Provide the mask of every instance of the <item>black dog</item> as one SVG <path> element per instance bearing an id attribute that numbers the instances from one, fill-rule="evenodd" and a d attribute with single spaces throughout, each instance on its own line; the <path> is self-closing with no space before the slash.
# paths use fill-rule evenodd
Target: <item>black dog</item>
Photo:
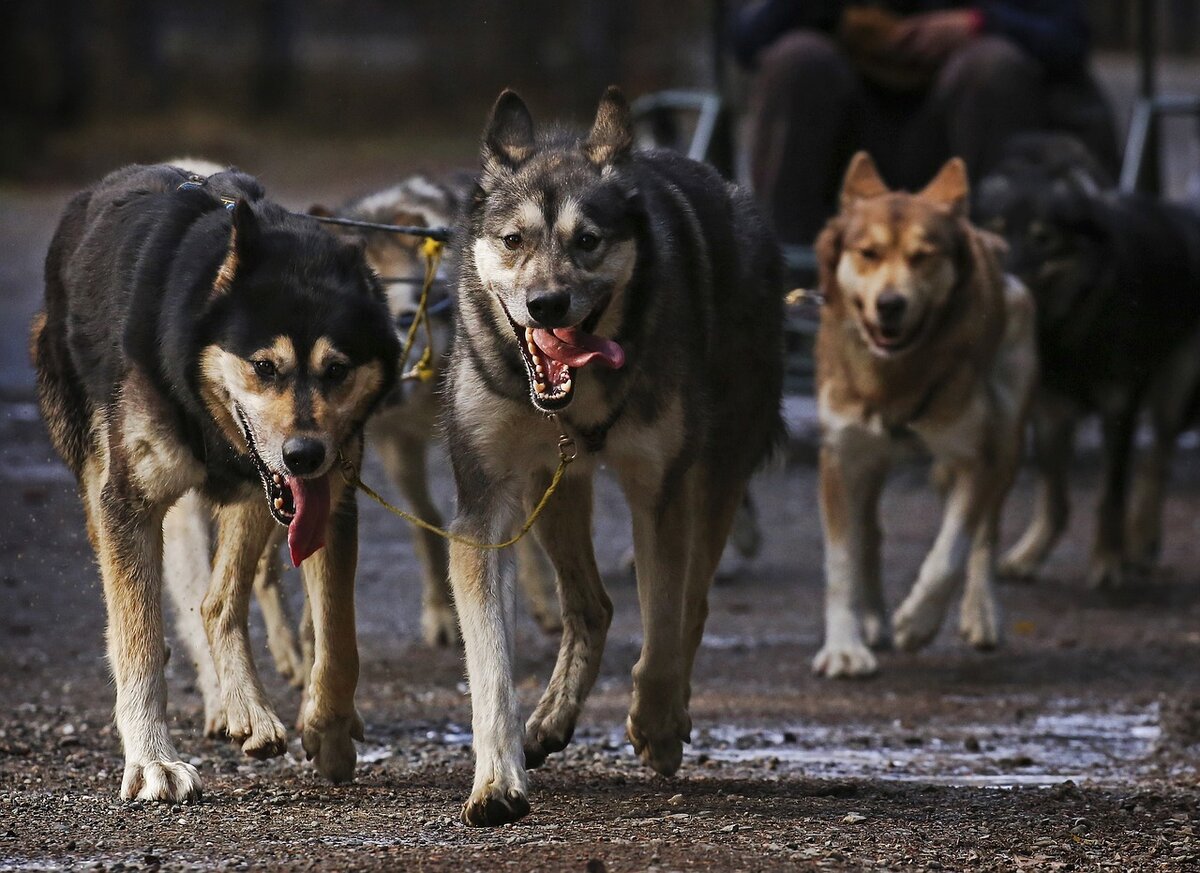
<path id="1" fill-rule="evenodd" d="M 1130 562 L 1151 559 L 1158 549 L 1162 493 L 1175 440 L 1185 423 L 1200 371 L 1200 213 L 1147 196 L 1112 192 L 1110 180 L 1081 144 L 1063 135 L 1025 136 L 1011 144 L 1007 156 L 980 186 L 975 215 L 981 224 L 1003 235 L 1010 246 L 1006 267 L 1029 286 L 1037 303 L 1041 386 L 1034 410 L 1035 452 L 1042 482 L 1037 515 L 1023 537 L 1005 558 L 1004 569 L 1014 575 L 1031 575 L 1052 547 L 1067 521 L 1066 474 L 1075 424 L 1084 413 L 1101 416 L 1104 450 L 1104 484 L 1089 579 L 1092 586 L 1120 586 Z M 1133 436 L 1142 407 L 1150 405 L 1157 447 L 1139 476 L 1137 500 L 1127 528 L 1126 507 Z"/>
<path id="2" fill-rule="evenodd" d="M 352 701 L 358 675 L 352 597 L 357 545 L 355 500 L 333 468 L 339 454 L 361 458 L 362 423 L 396 378 L 398 345 L 379 286 L 358 248 L 341 242 L 312 222 L 265 201 L 257 181 L 234 171 L 203 178 L 171 166 L 132 166 L 111 174 L 68 204 L 46 259 L 46 311 L 35 320 L 32 339 L 41 408 L 56 447 L 80 483 L 91 541 L 101 565 L 108 616 L 108 651 L 117 691 L 115 715 L 126 753 L 122 797 L 175 802 L 193 800 L 201 788 L 196 770 L 176 753 L 167 726 L 160 588 L 164 569 L 164 519 L 177 500 L 206 515 L 190 524 L 167 524 L 167 582 L 194 574 L 196 555 L 207 555 L 205 542 L 190 553 L 173 542 L 175 529 L 205 532 L 208 512 L 193 491 L 215 504 L 219 533 L 213 578 L 201 609 L 221 690 L 225 730 L 256 758 L 284 753 L 287 736 L 258 682 L 245 632 L 251 579 L 274 520 L 288 527 L 294 561 L 305 561 L 317 649 L 303 719 L 303 743 L 322 773 L 335 780 L 350 779 L 362 726 Z"/>

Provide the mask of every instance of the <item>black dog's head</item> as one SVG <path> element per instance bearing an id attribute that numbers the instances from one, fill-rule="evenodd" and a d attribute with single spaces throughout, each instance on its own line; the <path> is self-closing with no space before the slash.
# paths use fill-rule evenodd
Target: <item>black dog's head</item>
<path id="1" fill-rule="evenodd" d="M 218 262 L 209 261 L 207 297 L 199 311 L 193 383 L 208 413 L 234 446 L 244 445 L 262 479 L 272 515 L 289 529 L 294 559 L 301 560 L 319 547 L 330 509 L 328 477 L 342 445 L 359 430 L 374 405 L 393 384 L 398 363 L 398 345 L 379 286 L 364 261 L 361 247 L 338 239 L 313 223 L 265 202 L 252 206 L 242 199 L 219 230 L 224 236 Z"/>
<path id="2" fill-rule="evenodd" d="M 622 293 L 631 280 L 637 260 L 636 227 L 637 192 L 627 172 L 633 135 L 627 104 L 619 91 L 611 87 L 601 99 L 593 125 L 586 137 L 557 132 L 538 138 L 529 110 L 517 94 L 505 90 L 496 103 L 484 133 L 481 182 L 469 214 L 471 232 L 465 259 L 470 286 L 482 288 L 493 321 L 516 342 L 526 367 L 533 404 L 547 413 L 565 408 L 572 399 L 575 370 L 594 361 L 613 368 L 623 366 L 625 352 L 613 341 Z"/>
<path id="3" fill-rule="evenodd" d="M 1103 192 L 1112 186 L 1110 178 L 1082 144 L 1070 137 L 1053 134 L 1036 134 L 1016 138 L 1007 145 L 1004 157 L 977 187 L 973 210 L 975 223 L 1004 237 L 1008 245 L 1005 268 L 1028 285 L 1038 305 L 1040 326 L 1050 325 L 1067 316 L 1093 280 L 1104 249 L 1106 234 L 1100 215 Z"/>

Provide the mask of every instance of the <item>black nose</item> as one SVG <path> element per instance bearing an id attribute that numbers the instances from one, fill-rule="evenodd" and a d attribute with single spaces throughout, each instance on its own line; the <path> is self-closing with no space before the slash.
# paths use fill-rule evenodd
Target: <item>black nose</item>
<path id="1" fill-rule="evenodd" d="M 527 307 L 530 314 L 537 322 L 546 327 L 561 327 L 566 326 L 563 322 L 570 308 L 571 299 L 569 291 L 557 290 L 553 291 L 533 292 L 527 299 Z"/>
<path id="2" fill-rule="evenodd" d="M 898 326 L 904 314 L 907 302 L 905 297 L 895 292 L 885 292 L 876 300 L 876 309 L 881 326 L 886 327 L 894 327 Z"/>
<path id="3" fill-rule="evenodd" d="M 320 440 L 309 437 L 291 437 L 285 441 L 282 452 L 284 462 L 290 472 L 298 476 L 307 475 L 319 469 L 325 458 L 325 446 Z"/>

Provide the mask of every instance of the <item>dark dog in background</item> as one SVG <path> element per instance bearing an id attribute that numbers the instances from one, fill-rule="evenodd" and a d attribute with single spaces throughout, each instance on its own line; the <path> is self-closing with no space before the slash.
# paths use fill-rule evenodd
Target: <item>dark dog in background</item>
<path id="1" fill-rule="evenodd" d="M 1082 416 L 1095 413 L 1101 420 L 1104 452 L 1103 491 L 1088 579 L 1096 587 L 1119 587 L 1133 565 L 1155 559 L 1159 547 L 1162 494 L 1177 436 L 1188 422 L 1200 377 L 1200 216 L 1196 211 L 1143 195 L 1112 192 L 1111 181 L 1079 142 L 1061 135 L 1038 134 L 1011 142 L 1007 155 L 980 185 L 974 213 L 982 225 L 1004 236 L 1010 248 L 1005 267 L 1028 284 L 1036 302 L 1041 378 L 1033 413 L 1036 464 L 1041 479 L 1035 519 L 1007 556 L 1002 569 L 1010 575 L 1033 575 L 1065 527 L 1068 515 L 1067 476 L 1075 426 Z M 1131 455 L 1139 414 L 1149 407 L 1156 445 L 1138 474 L 1133 512 L 1127 513 Z"/>
<path id="2" fill-rule="evenodd" d="M 207 179 L 171 165 L 125 167 L 73 198 L 64 213 L 46 259 L 46 310 L 36 319 L 31 340 L 40 403 L 53 443 L 79 481 L 91 541 L 100 564 L 108 613 L 108 653 L 116 687 L 115 719 L 125 751 L 122 797 L 177 802 L 194 800 L 201 790 L 197 770 L 178 755 L 168 732 L 161 579 L 193 579 L 208 566 L 207 540 L 187 550 L 171 543 L 181 526 L 163 524 L 173 503 L 189 500 L 190 532 L 205 533 L 212 504 L 219 530 L 211 580 L 200 610 L 219 686 L 223 727 L 253 757 L 269 757 L 286 751 L 286 733 L 265 695 L 251 659 L 246 622 L 253 572 L 275 523 L 286 526 L 293 561 L 304 564 L 315 634 L 315 661 L 301 718 L 303 745 L 324 775 L 338 782 L 352 777 L 362 725 L 353 701 L 358 675 L 353 593 L 357 554 L 357 516 L 354 495 L 332 468 L 339 454 L 361 459 L 363 423 L 394 382 L 398 349 L 379 287 L 358 249 L 264 199 L 261 187 L 251 177 L 228 171 Z M 181 604 L 193 614 L 199 602 Z"/>

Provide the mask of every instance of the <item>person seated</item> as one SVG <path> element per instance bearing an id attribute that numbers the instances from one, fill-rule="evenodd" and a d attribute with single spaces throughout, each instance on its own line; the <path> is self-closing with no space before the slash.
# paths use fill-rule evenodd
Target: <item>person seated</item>
<path id="1" fill-rule="evenodd" d="M 1112 111 L 1087 70 L 1090 36 L 1084 0 L 992 0 L 974 3 L 904 0 L 868 4 L 835 0 L 767 0 L 742 9 L 734 16 L 731 43 L 739 62 L 755 70 L 750 109 L 750 181 L 785 243 L 810 244 L 836 208 L 837 187 L 850 156 L 861 148 L 872 154 L 889 185 L 915 190 L 953 154 L 965 158 L 973 181 L 985 174 L 1010 135 L 1033 130 L 1054 129 L 1078 136 L 1114 175 L 1119 162 Z"/>

